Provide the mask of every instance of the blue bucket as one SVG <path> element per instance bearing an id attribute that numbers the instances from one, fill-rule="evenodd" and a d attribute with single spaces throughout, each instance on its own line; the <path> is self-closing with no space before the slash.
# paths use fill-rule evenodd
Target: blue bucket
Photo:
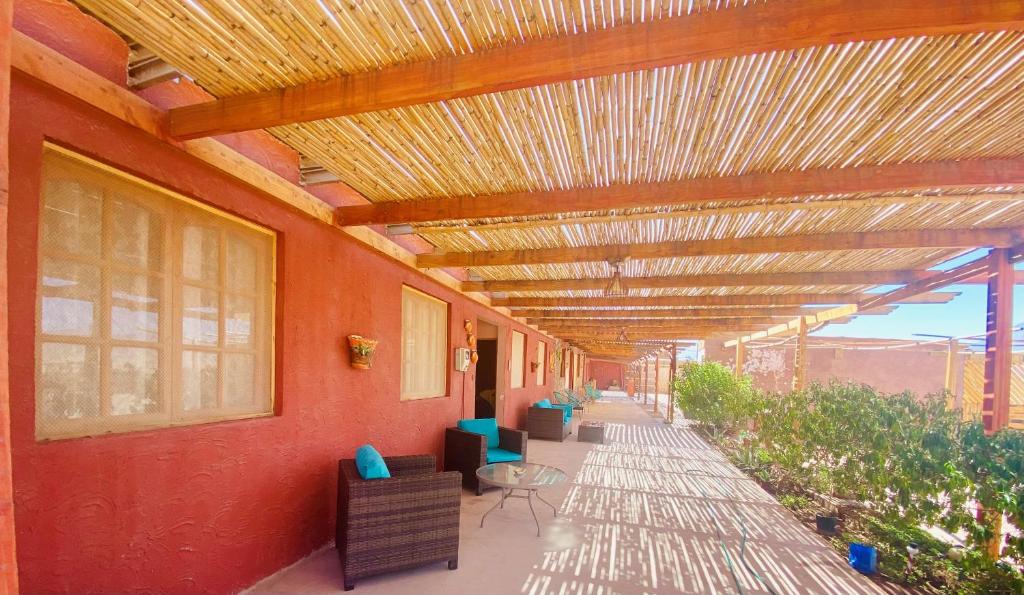
<path id="1" fill-rule="evenodd" d="M 864 574 L 874 574 L 877 570 L 877 551 L 874 547 L 858 543 L 850 543 L 848 560 L 850 565 L 856 570 Z"/>

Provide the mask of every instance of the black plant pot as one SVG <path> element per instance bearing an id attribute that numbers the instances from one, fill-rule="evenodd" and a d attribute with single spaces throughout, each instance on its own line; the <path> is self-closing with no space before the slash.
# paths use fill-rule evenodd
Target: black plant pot
<path id="1" fill-rule="evenodd" d="M 839 521 L 838 517 L 818 514 L 816 517 L 816 529 L 820 534 L 832 536 L 832 535 L 836 535 Z"/>

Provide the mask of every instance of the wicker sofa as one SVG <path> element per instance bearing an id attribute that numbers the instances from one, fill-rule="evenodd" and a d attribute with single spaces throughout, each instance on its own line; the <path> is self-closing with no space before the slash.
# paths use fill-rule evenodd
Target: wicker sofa
<path id="1" fill-rule="evenodd" d="M 509 459 L 498 460 L 493 455 L 495 449 L 489 449 L 485 435 L 467 431 L 457 428 L 447 428 L 445 432 L 445 444 L 444 467 L 446 471 L 461 471 L 463 486 L 481 496 L 483 490 L 476 475 L 476 470 L 489 463 L 502 462 Z M 498 438 L 497 448 L 504 454 L 512 453 L 520 455 L 515 460 L 527 461 L 527 432 L 497 426 Z"/>
<path id="2" fill-rule="evenodd" d="M 571 405 L 552 404 L 549 400 L 545 399 L 533 405 L 528 409 L 527 424 L 528 433 L 532 438 L 550 440 L 563 441 L 571 432 L 573 409 Z"/>
<path id="3" fill-rule="evenodd" d="M 338 505 L 336 531 L 336 546 L 341 564 L 345 591 L 353 589 L 357 580 L 364 577 L 446 560 L 449 569 L 454 570 L 458 564 L 461 479 L 459 472 L 437 472 L 435 457 L 431 455 L 384 457 L 392 478 L 365 480 L 358 473 L 354 459 L 339 460 Z"/>

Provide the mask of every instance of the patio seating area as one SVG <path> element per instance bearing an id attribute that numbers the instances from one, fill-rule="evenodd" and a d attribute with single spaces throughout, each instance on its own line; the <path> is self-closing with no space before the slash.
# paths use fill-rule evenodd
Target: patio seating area
<path id="1" fill-rule="evenodd" d="M 661 592 L 707 593 L 776 593 L 884 593 L 869 579 L 847 567 L 823 540 L 798 522 L 787 510 L 684 425 L 665 425 L 663 417 L 618 393 L 588 407 L 588 417 L 607 423 L 608 437 L 604 445 L 530 440 L 531 461 L 559 467 L 568 474 L 571 481 L 541 493 L 561 510 L 557 519 L 540 507 L 542 534 L 538 540 L 525 502 L 511 501 L 490 516 L 482 529 L 479 520 L 499 496 L 493 491 L 480 496 L 464 491 L 461 513 L 460 570 L 452 573 L 442 564 L 362 580 L 355 589 L 361 593 L 424 595 L 464 592 L 510 593 L 585 593 L 620 594 Z M 245 593 L 264 594 L 341 592 L 341 576 L 335 552 L 329 547 L 249 588 Z"/>
<path id="2" fill-rule="evenodd" d="M 874 593 L 895 586 L 1024 589 L 1024 329 L 1013 320 L 1015 286 L 1024 282 L 1024 3 L 1021 0 L 0 0 L 0 593 Z M 971 331 L 902 345 L 880 336 L 836 339 L 840 325 L 914 318 L 908 308 L 932 308 Z M 851 513 L 839 532 L 807 528 L 818 516 L 839 528 L 840 503 Z M 872 469 L 874 483 L 838 470 Z"/>

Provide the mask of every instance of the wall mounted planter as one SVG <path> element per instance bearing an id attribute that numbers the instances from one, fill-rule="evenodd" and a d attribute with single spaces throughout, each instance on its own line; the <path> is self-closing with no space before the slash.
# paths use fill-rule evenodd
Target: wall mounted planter
<path id="1" fill-rule="evenodd" d="M 359 335 L 349 335 L 348 340 L 350 355 L 350 366 L 357 369 L 371 369 L 372 357 L 376 348 L 378 341 L 376 340 L 365 338 Z"/>

